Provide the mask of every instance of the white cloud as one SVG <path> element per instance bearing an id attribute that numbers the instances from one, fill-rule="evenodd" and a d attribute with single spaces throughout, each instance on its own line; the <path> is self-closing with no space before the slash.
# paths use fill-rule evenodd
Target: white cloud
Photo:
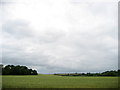
<path id="1" fill-rule="evenodd" d="M 13 3 L 3 5 L 2 11 L 4 11 L 2 21 L 0 24 L 2 24 L 3 34 L 3 64 L 19 64 L 26 65 L 33 68 L 38 69 L 38 71 L 42 73 L 65 72 L 98 72 L 106 70 L 117 69 L 117 60 L 118 62 L 117 55 L 118 44 L 117 33 L 118 33 L 117 28 L 117 3 L 109 1 L 106 2 L 97 0 L 98 1 L 87 1 L 83 2 L 76 0 L 74 2 L 71 0 L 44 0 L 21 0 L 15 1 L 13 0 Z"/>

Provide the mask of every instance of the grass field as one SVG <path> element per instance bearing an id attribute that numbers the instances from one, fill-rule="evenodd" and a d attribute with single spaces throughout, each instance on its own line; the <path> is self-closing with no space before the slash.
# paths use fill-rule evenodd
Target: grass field
<path id="1" fill-rule="evenodd" d="M 2 76 L 3 82 L 2 81 L 3 88 L 117 88 L 118 86 L 118 77 L 77 77 L 63 76 L 47 75 L 41 75 L 31 76 L 33 75 L 29 76 L 14 76 L 10 75 L 12 76 Z"/>

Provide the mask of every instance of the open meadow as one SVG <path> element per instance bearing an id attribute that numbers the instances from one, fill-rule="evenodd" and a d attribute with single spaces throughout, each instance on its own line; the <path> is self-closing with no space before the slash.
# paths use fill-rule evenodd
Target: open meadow
<path id="1" fill-rule="evenodd" d="M 5 75 L 7 76 L 3 75 L 2 78 L 2 82 L 3 88 L 117 88 L 118 86 L 118 77 L 89 77 L 77 76 L 79 77 L 75 76 L 61 76 L 49 75 L 45 75 L 42 74 L 38 75 L 26 75 L 28 76 L 20 75 L 16 76 L 10 75 Z"/>

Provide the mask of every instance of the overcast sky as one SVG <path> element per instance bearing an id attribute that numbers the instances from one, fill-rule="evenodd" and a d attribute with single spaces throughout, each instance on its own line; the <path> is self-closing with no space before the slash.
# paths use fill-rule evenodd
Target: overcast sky
<path id="1" fill-rule="evenodd" d="M 0 47 L 2 47 L 2 62 L 4 65 L 8 64 L 21 65 L 25 65 L 31 68 L 35 69 L 40 73 L 44 73 L 67 72 L 100 72 L 108 70 L 116 70 L 118 67 L 118 9 L 118 0 L 0 0 L 0 27 L 2 28 L 2 32 L 0 32 L 2 41 L 2 45 L 0 42 Z"/>

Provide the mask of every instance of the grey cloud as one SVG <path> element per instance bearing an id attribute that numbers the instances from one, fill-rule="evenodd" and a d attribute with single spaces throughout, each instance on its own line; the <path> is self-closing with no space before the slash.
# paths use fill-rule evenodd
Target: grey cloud
<path id="1" fill-rule="evenodd" d="M 57 42 L 62 39 L 66 36 L 66 33 L 63 31 L 56 28 L 48 28 L 46 29 L 40 33 L 40 34 L 35 37 L 36 38 L 38 39 L 36 41 L 40 43 L 52 43 Z"/>
<path id="2" fill-rule="evenodd" d="M 20 20 L 15 20 L 13 21 L 8 21 L 2 25 L 2 28 L 3 34 L 6 33 L 7 33 L 16 38 L 21 38 L 28 37 L 32 36 L 32 33 L 31 28 L 30 28 L 28 23 L 24 21 Z"/>
<path id="3" fill-rule="evenodd" d="M 4 5 L 9 4 L 11 4 L 15 1 L 13 0 L 0 0 L 0 4 Z"/>
<path id="4" fill-rule="evenodd" d="M 68 35 L 61 34 L 57 32 L 48 31 L 48 32 L 49 33 L 40 35 L 42 37 L 40 38 L 36 38 L 39 37 L 36 35 L 36 37 L 34 35 L 34 38 L 30 38 L 30 41 L 27 39 L 22 38 L 22 40 L 18 40 L 17 38 L 13 39 L 13 41 L 10 40 L 7 44 L 4 44 L 3 49 L 3 63 L 9 63 L 26 65 L 35 67 L 36 65 L 39 72 L 43 73 L 64 72 L 91 72 L 104 71 L 104 69 L 106 70 L 111 69 L 115 69 L 117 65 L 117 61 L 116 63 L 117 57 L 117 49 L 114 43 L 113 45 L 114 38 L 112 42 L 111 38 L 113 37 L 109 36 L 111 41 L 105 40 L 106 36 L 107 35 L 101 35 L 97 37 L 95 36 L 91 36 L 91 34 L 89 33 L 85 33 L 88 35 L 81 34 L 78 32 L 75 33 L 74 31 L 67 33 Z M 35 39 L 40 40 L 45 43 L 34 43 L 37 41 L 34 41 Z M 56 39 L 56 34 L 59 37 L 57 38 Z M 50 35 L 49 37 L 46 35 Z M 44 70 L 46 71 L 42 71 L 42 69 Z M 45 38 L 41 39 L 43 37 Z M 48 41 L 45 40 L 48 39 Z M 17 43 L 14 42 L 18 41 L 17 42 Z M 53 38 L 48 38 L 51 37 Z M 13 44 L 8 44 L 11 43 Z M 88 68 L 89 66 L 89 70 Z"/>
<path id="5" fill-rule="evenodd" d="M 40 27 L 38 30 L 33 26 L 25 20 L 19 19 L 10 20 L 6 20 L 3 24 L 3 38 L 2 49 L 3 47 L 2 55 L 3 53 L 2 59 L 3 64 L 15 64 L 26 65 L 29 67 L 37 69 L 39 73 L 44 73 L 65 72 L 99 72 L 107 70 L 117 69 L 117 63 L 118 65 L 117 58 L 118 55 L 117 50 L 117 24 L 113 18 L 110 18 L 117 15 L 106 15 L 111 12 L 106 12 L 107 9 L 101 9 L 102 5 L 98 6 L 94 3 L 92 7 L 86 7 L 92 4 L 87 3 L 87 6 L 83 6 L 80 3 L 80 7 L 70 5 L 69 11 L 67 8 L 67 14 L 65 14 L 67 18 L 68 22 L 66 22 L 68 26 L 65 26 L 68 28 L 63 29 L 55 27 L 49 27 L 47 26 L 43 28 Z M 114 7 L 107 5 L 110 7 L 115 9 Z M 105 17 L 106 21 L 102 21 Z M 94 16 L 98 18 L 94 19 Z M 96 10 L 101 10 L 100 12 Z M 89 14 L 88 15 L 84 15 L 85 14 Z M 83 16 L 81 13 L 82 12 Z"/>

